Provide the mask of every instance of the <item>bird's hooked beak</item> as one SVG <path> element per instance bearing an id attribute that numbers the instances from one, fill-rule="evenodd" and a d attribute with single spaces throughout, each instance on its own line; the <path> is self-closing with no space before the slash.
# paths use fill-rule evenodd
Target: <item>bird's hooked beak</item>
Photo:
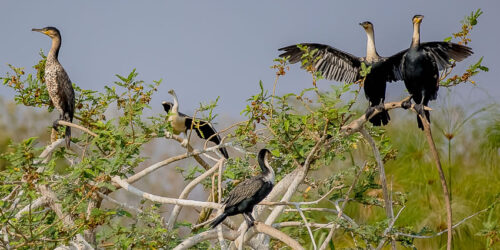
<path id="1" fill-rule="evenodd" d="M 420 24 L 422 21 L 424 17 L 423 15 L 415 15 L 413 18 L 413 23 L 418 24 Z"/>
<path id="2" fill-rule="evenodd" d="M 43 29 L 33 28 L 32 31 L 38 32 L 48 35 L 48 32 L 47 31 Z"/>

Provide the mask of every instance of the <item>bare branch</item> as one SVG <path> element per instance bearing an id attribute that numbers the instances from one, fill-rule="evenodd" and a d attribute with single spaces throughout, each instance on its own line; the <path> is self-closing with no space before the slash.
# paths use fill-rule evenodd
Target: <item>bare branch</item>
<path id="1" fill-rule="evenodd" d="M 343 126 L 340 131 L 345 133 L 347 135 L 352 134 L 355 132 L 359 131 L 368 120 L 379 113 L 383 111 L 380 110 L 375 110 L 369 118 L 366 117 L 366 114 L 364 114 L 347 125 Z M 384 109 L 389 110 L 397 108 L 402 108 L 402 104 L 406 101 L 410 100 L 412 96 L 409 96 L 398 102 L 394 102 L 386 103 L 384 105 Z M 424 107 L 424 110 L 431 111 L 432 109 L 428 107 Z M 415 104 L 411 104 L 411 109 L 413 109 Z"/>
<path id="2" fill-rule="evenodd" d="M 27 205 L 16 213 L 15 218 L 18 220 L 22 217 L 24 213 L 26 213 L 31 209 L 35 209 L 44 205 L 48 202 L 47 201 L 44 196 L 40 197 L 31 203 Z"/>
<path id="3" fill-rule="evenodd" d="M 395 233 L 395 236 L 403 236 L 412 238 L 427 239 L 436 237 L 448 232 L 448 229 L 444 230 L 432 235 L 418 235 L 408 234 L 400 232 Z M 454 225 L 453 226 L 452 228 L 456 228 L 457 227 L 468 220 L 476 216 L 489 210 L 491 208 L 489 207 L 475 213 L 471 215 L 466 217 Z"/>
<path id="4" fill-rule="evenodd" d="M 94 137 L 97 137 L 97 134 L 82 126 L 69 122 L 61 120 L 60 119 L 57 123 L 60 125 L 62 125 L 72 127 L 80 130 L 85 132 Z"/>
<path id="5" fill-rule="evenodd" d="M 363 126 L 358 130 L 363 136 L 366 140 L 372 149 L 379 171 L 379 175 L 384 199 L 384 207 L 386 212 L 386 216 L 392 221 L 394 220 L 394 215 L 391 197 L 388 190 L 385 171 L 384 165 L 382 161 L 380 153 L 375 142 L 373 138 L 369 133 Z M 396 250 L 396 244 L 394 240 L 391 240 L 392 249 Z"/>
<path id="6" fill-rule="evenodd" d="M 198 207 L 218 209 L 222 209 L 223 206 L 220 204 L 212 202 L 205 202 L 189 200 L 171 198 L 158 196 L 144 192 L 130 185 L 129 183 L 117 176 L 114 176 L 111 180 L 122 188 L 139 197 L 153 201 L 165 204 L 172 204 L 191 207 Z"/>
<path id="7" fill-rule="evenodd" d="M 194 188 L 202 181 L 206 178 L 211 175 L 220 168 L 220 167 L 223 163 L 225 159 L 223 157 L 222 159 L 218 161 L 216 165 L 207 171 L 196 178 L 187 185 L 181 193 L 179 197 L 179 199 L 186 199 Z M 172 230 L 174 225 L 181 210 L 181 206 L 177 205 L 176 205 L 173 209 L 168 221 L 167 226 L 167 230 Z"/>
<path id="8" fill-rule="evenodd" d="M 105 200 L 106 200 L 112 203 L 117 205 L 122 208 L 125 208 L 129 210 L 133 211 L 137 213 L 142 213 L 144 212 L 140 209 L 132 206 L 125 203 L 120 202 L 107 195 L 104 194 L 98 191 L 97 192 L 98 196 Z"/>
<path id="9" fill-rule="evenodd" d="M 451 204 L 450 197 L 446 180 L 441 164 L 440 160 L 432 135 L 430 125 L 426 117 L 418 114 L 421 120 L 424 127 L 424 131 L 435 162 L 436 167 L 439 174 L 441 185 L 443 190 L 443 194 L 445 202 L 447 214 L 447 226 L 448 230 L 447 237 L 447 250 L 451 250 L 452 246 L 452 231 L 453 227 L 452 222 L 452 209 Z"/>
<path id="10" fill-rule="evenodd" d="M 198 155 L 208 152 L 211 152 L 217 150 L 222 147 L 232 144 L 230 143 L 223 144 L 211 147 L 204 150 L 192 150 L 189 152 L 183 154 L 168 158 L 162 161 L 156 163 L 131 176 L 125 180 L 130 184 L 131 184 L 137 181 L 152 172 L 159 168 L 180 160 L 185 159 L 191 157 L 199 157 Z M 206 170 L 210 169 L 210 166 L 206 163 L 200 158 L 201 161 L 205 164 L 203 165 Z M 179 136 L 172 138 L 177 138 L 181 140 Z M 206 169 L 205 166 L 209 166 Z M 189 145 L 186 146 L 190 147 Z"/>

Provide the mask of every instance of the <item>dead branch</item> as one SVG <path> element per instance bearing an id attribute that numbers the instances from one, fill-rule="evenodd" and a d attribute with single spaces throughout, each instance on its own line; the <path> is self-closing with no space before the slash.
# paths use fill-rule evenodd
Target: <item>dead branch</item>
<path id="1" fill-rule="evenodd" d="M 371 117 L 367 118 L 365 114 L 354 120 L 347 125 L 344 126 L 339 130 L 347 135 L 349 135 L 359 131 L 368 120 L 382 111 L 378 110 L 376 110 L 372 113 Z M 389 110 L 397 108 L 402 108 L 402 104 L 406 101 L 410 100 L 412 96 L 409 96 L 398 102 L 393 102 L 385 103 L 383 107 L 387 110 Z M 424 107 L 424 110 L 431 111 L 432 109 L 428 107 Z M 415 104 L 411 104 L 411 109 L 413 109 Z"/>
<path id="2" fill-rule="evenodd" d="M 193 150 L 188 144 L 187 147 L 191 148 L 190 152 L 171 157 L 164 160 L 156 163 L 129 177 L 126 181 L 131 184 L 159 168 L 180 160 L 185 159 L 191 157 L 198 157 L 203 164 L 202 166 L 208 171 L 211 167 L 199 157 L 199 155 L 207 152 L 211 152 L 231 144 L 232 143 L 227 143 L 208 148 L 204 150 Z M 181 141 L 180 137 L 172 137 L 177 138 Z"/>
<path id="3" fill-rule="evenodd" d="M 447 237 L 447 250 L 451 250 L 452 244 L 452 231 L 453 227 L 452 222 L 452 209 L 451 204 L 450 197 L 446 180 L 441 164 L 439 156 L 432 135 L 430 125 L 426 117 L 419 114 L 421 120 L 424 127 L 424 131 L 435 162 L 436 167 L 439 174 L 441 184 L 445 201 L 446 208 L 447 214 L 447 226 L 448 230 Z"/>
<path id="4" fill-rule="evenodd" d="M 220 210 L 223 206 L 220 204 L 212 202 L 205 202 L 189 200 L 164 197 L 159 196 L 144 192 L 132 186 L 127 182 L 123 180 L 118 176 L 114 176 L 111 180 L 122 188 L 133 194 L 142 198 L 161 203 L 166 204 L 171 204 L 192 207 L 196 207 L 211 208 Z"/>
<path id="5" fill-rule="evenodd" d="M 218 161 L 216 165 L 207 171 L 196 178 L 187 185 L 181 193 L 178 199 L 186 199 L 191 192 L 199 183 L 219 169 L 221 165 L 222 165 L 225 159 L 223 157 L 222 159 Z M 168 230 L 172 230 L 174 225 L 181 210 L 181 206 L 177 205 L 176 205 L 172 211 L 167 224 L 167 228 Z"/>
<path id="6" fill-rule="evenodd" d="M 391 221 L 394 219 L 394 215 L 391 197 L 388 190 L 385 171 L 384 165 L 381 159 L 381 156 L 377 146 L 373 138 L 369 133 L 363 126 L 358 130 L 363 136 L 366 140 L 372 149 L 379 171 L 379 175 L 383 193 L 386 215 Z M 396 242 L 393 240 L 391 240 L 392 249 L 395 250 L 396 248 Z"/>
<path id="7" fill-rule="evenodd" d="M 60 125 L 72 127 L 80 130 L 85 132 L 94 137 L 97 137 L 97 134 L 82 126 L 69 122 L 61 120 L 60 119 L 57 123 Z"/>
<path id="8" fill-rule="evenodd" d="M 444 230 L 439 232 L 432 235 L 416 235 L 399 232 L 397 232 L 396 231 L 395 236 L 401 236 L 413 238 L 423 239 L 427 239 L 436 237 L 448 232 L 448 228 Z M 486 208 L 481 210 L 471 215 L 466 217 L 454 225 L 453 226 L 452 228 L 456 228 L 457 227 L 468 220 L 476 216 L 489 210 L 491 208 L 489 207 Z"/>

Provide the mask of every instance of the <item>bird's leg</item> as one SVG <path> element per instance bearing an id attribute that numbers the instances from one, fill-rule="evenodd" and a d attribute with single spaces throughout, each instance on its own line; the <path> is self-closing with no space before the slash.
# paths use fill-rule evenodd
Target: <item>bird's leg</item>
<path id="1" fill-rule="evenodd" d="M 253 225 L 254 227 L 254 222 L 255 220 L 252 215 L 251 212 L 246 212 L 244 213 L 243 214 L 243 215 L 247 224 L 248 225 L 247 230 L 251 228 Z"/>

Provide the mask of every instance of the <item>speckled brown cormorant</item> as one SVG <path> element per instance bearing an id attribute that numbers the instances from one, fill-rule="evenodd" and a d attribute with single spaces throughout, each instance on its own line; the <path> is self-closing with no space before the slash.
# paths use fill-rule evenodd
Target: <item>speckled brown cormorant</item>
<path id="1" fill-rule="evenodd" d="M 75 95 L 70 78 L 58 60 L 58 56 L 61 45 L 61 36 L 59 30 L 54 27 L 46 27 L 41 29 L 31 29 L 34 31 L 42 33 L 48 36 L 52 39 L 52 45 L 46 59 L 45 72 L 45 82 L 51 100 L 55 108 L 59 111 L 60 115 L 59 120 L 62 120 L 72 122 L 74 114 L 75 100 Z M 71 136 L 71 127 L 67 126 L 65 132 L 66 147 L 70 148 Z M 59 125 L 57 124 L 58 120 L 56 120 L 53 125 L 56 130 Z"/>
<path id="2" fill-rule="evenodd" d="M 390 116 L 383 106 L 385 98 L 386 82 L 402 80 L 399 69 L 395 63 L 388 58 L 379 56 L 375 46 L 374 29 L 371 22 L 366 21 L 359 24 L 364 28 L 367 36 L 366 57 L 357 57 L 350 54 L 327 45 L 312 43 L 307 43 L 301 44 L 308 46 L 310 50 L 319 49 L 314 56 L 320 59 L 313 65 L 315 70 L 322 72 L 322 76 L 328 80 L 347 82 L 354 82 L 362 78 L 359 73 L 361 69 L 361 63 L 372 67 L 364 82 L 364 91 L 370 106 L 366 112 L 368 118 L 376 108 L 383 111 L 370 119 L 371 123 L 376 126 L 385 125 L 389 122 Z M 302 60 L 303 51 L 295 45 L 278 49 L 285 52 L 279 56 L 284 57 L 290 56 L 289 63 L 296 63 Z"/>
<path id="3" fill-rule="evenodd" d="M 219 135 L 211 123 L 202 120 L 196 119 L 196 123 L 193 125 L 193 118 L 178 111 L 179 107 L 178 100 L 174 90 L 169 90 L 168 93 L 172 95 L 174 100 L 174 103 L 164 101 L 162 104 L 166 112 L 171 114 L 167 120 L 171 123 L 173 130 L 174 134 L 186 133 L 187 130 L 193 128 L 196 132 L 199 137 L 203 139 L 208 139 L 218 145 L 221 143 L 221 139 Z M 218 149 L 227 160 L 229 157 L 226 148 L 222 147 L 223 148 Z"/>
<path id="4" fill-rule="evenodd" d="M 452 66 L 450 59 L 457 61 L 461 61 L 469 56 L 473 53 L 469 47 L 449 42 L 434 42 L 420 43 L 420 27 L 423 17 L 422 15 L 415 15 L 412 20 L 413 24 L 413 33 L 411 45 L 409 49 L 398 54 L 394 57 L 402 57 L 401 69 L 406 88 L 415 102 L 415 109 L 430 122 L 430 116 L 429 111 L 424 111 L 424 106 L 427 106 L 430 100 L 436 100 L 439 86 L 439 70 L 445 69 Z M 418 127 L 423 129 L 423 124 L 417 114 Z M 405 106 L 408 107 L 410 103 L 406 103 Z"/>
<path id="5" fill-rule="evenodd" d="M 249 228 L 253 226 L 255 220 L 252 215 L 253 207 L 265 198 L 270 193 L 273 188 L 275 175 L 274 171 L 267 161 L 271 154 L 269 150 L 265 149 L 261 149 L 258 154 L 258 162 L 262 172 L 258 175 L 244 181 L 239 184 L 229 193 L 227 198 L 223 201 L 225 205 L 224 212 L 220 215 L 210 224 L 211 228 L 215 228 L 219 224 L 227 217 L 239 214 L 243 215 Z"/>

